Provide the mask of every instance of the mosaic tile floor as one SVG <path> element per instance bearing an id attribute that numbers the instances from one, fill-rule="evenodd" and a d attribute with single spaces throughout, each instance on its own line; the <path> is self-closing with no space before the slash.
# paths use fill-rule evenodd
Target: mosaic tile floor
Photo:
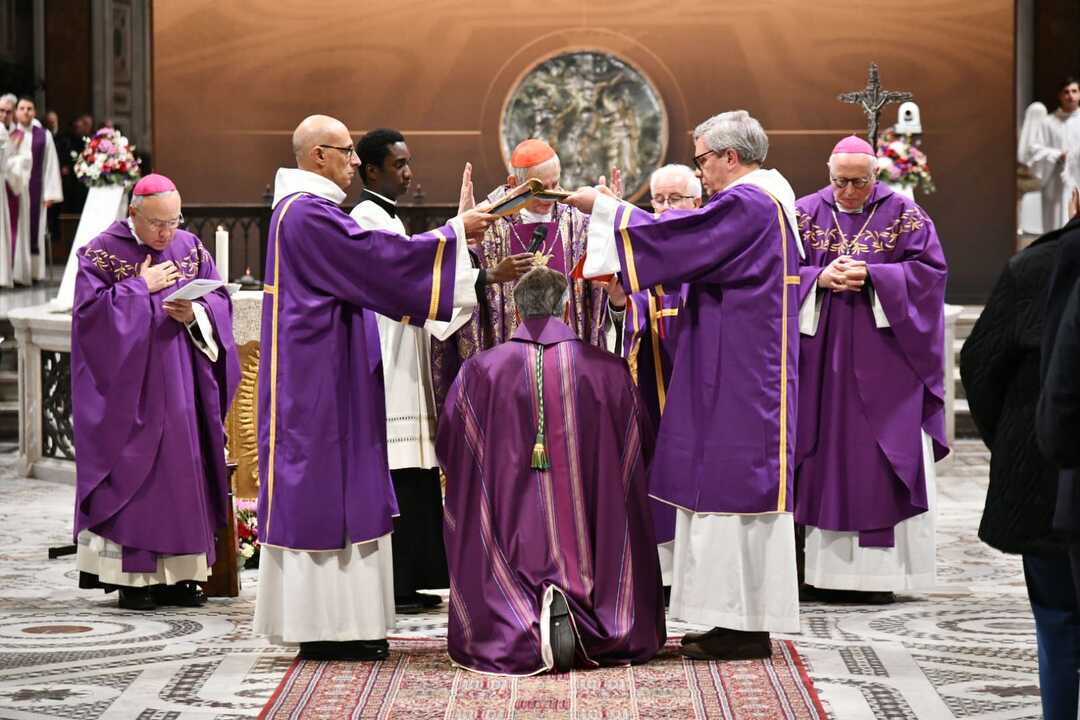
<path id="1" fill-rule="evenodd" d="M 47 560 L 47 547 L 68 542 L 74 488 L 15 476 L 13 454 L 0 455 L 0 718 L 14 720 L 33 718 L 172 720 L 254 718 L 291 662 L 291 654 L 250 634 L 257 573 L 245 570 L 241 598 L 211 601 L 205 608 L 138 613 L 117 610 L 114 597 L 77 589 L 73 557 Z M 803 633 L 792 636 L 832 717 L 846 720 L 907 718 L 993 720 L 1040 717 L 1033 629 L 1018 558 L 1002 555 L 979 543 L 975 536 L 987 480 L 987 456 L 979 443 L 961 441 L 952 462 L 939 470 L 938 589 L 929 595 L 905 597 L 888 607 L 840 607 L 809 604 L 803 607 Z M 435 637 L 445 634 L 445 612 L 401 618 L 398 635 Z M 686 628 L 672 623 L 668 631 L 678 635 Z"/>

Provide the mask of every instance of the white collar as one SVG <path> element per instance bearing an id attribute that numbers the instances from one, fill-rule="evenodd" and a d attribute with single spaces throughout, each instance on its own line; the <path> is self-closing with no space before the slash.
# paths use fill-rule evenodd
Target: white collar
<path id="1" fill-rule="evenodd" d="M 864 211 L 865 205 L 860 207 L 856 209 L 848 209 L 843 207 L 839 202 L 835 202 L 835 206 L 838 211 L 843 214 L 852 214 L 850 215 L 860 214 Z"/>
<path id="2" fill-rule="evenodd" d="M 727 190 L 742 184 L 754 185 L 769 194 L 779 202 L 787 220 L 801 258 L 805 258 L 805 251 L 798 235 L 798 225 L 795 213 L 795 193 L 788 182 L 778 170 L 772 169 L 767 170 L 759 168 L 734 181 L 723 189 Z"/>
<path id="3" fill-rule="evenodd" d="M 275 178 L 272 207 L 276 207 L 283 198 L 298 192 L 306 192 L 328 200 L 336 204 L 340 204 L 346 199 L 346 193 L 331 180 L 315 173 L 298 168 L 279 168 Z"/>
<path id="4" fill-rule="evenodd" d="M 519 212 L 520 218 L 523 223 L 544 223 L 551 222 L 554 212 L 554 208 L 545 213 L 535 213 L 523 208 Z"/>
<path id="5" fill-rule="evenodd" d="M 143 246 L 145 245 L 138 236 L 134 225 L 130 215 L 126 219 L 127 224 L 130 231 L 133 237 L 136 241 L 138 245 Z"/>
<path id="6" fill-rule="evenodd" d="M 374 196 L 392 205 L 396 206 L 397 204 L 396 200 L 393 200 L 381 194 L 376 192 L 370 188 L 364 187 L 364 192 Z"/>

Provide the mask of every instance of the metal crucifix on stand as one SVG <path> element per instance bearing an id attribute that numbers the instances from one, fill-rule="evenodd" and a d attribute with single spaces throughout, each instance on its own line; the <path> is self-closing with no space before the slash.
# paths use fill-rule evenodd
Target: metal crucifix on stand
<path id="1" fill-rule="evenodd" d="M 876 148 L 881 109 L 886 103 L 895 103 L 907 101 L 913 99 L 913 94 L 909 92 L 885 90 L 881 88 L 878 65 L 871 62 L 869 69 L 868 84 L 863 90 L 838 94 L 837 99 L 844 102 L 861 105 L 866 115 L 868 124 L 868 138 L 872 147 Z"/>

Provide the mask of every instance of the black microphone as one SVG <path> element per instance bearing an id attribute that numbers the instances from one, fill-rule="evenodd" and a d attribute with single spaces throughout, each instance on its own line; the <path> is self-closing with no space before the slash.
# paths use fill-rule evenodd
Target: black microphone
<path id="1" fill-rule="evenodd" d="M 547 235 L 547 226 L 544 224 L 538 224 L 533 231 L 530 244 L 527 250 L 530 254 L 535 253 L 542 247 Z"/>

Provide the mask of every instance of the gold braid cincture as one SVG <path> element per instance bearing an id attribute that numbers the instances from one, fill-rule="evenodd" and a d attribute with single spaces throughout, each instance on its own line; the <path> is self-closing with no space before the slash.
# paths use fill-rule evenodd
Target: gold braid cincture
<path id="1" fill-rule="evenodd" d="M 537 432 L 532 453 L 531 469 L 543 471 L 550 469 L 550 464 L 545 444 L 544 386 L 543 373 L 543 359 L 544 349 L 543 345 L 537 345 L 536 375 L 538 392 L 538 417 Z"/>

